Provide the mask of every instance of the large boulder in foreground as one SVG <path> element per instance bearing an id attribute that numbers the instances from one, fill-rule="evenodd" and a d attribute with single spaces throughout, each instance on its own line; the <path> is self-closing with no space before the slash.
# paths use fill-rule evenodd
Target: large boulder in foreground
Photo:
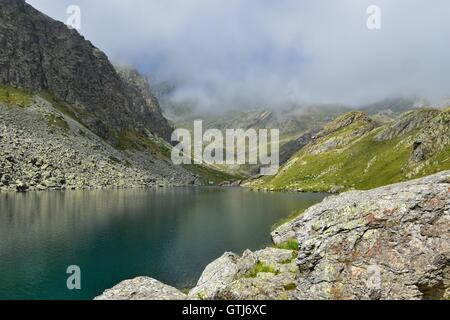
<path id="1" fill-rule="evenodd" d="M 309 209 L 294 223 L 300 247 L 298 261 L 300 272 L 297 284 L 297 299 L 450 299 L 450 170 L 421 179 L 393 185 L 364 192 L 354 191 L 331 197 Z"/>
<path id="2" fill-rule="evenodd" d="M 296 265 L 296 251 L 273 248 L 267 248 L 254 252 L 246 250 L 241 257 L 231 253 L 226 253 L 221 257 L 208 265 L 200 278 L 196 287 L 189 292 L 189 299 L 212 300 L 286 300 L 295 298 L 295 290 L 298 273 L 298 269 Z"/>
<path id="3" fill-rule="evenodd" d="M 133 279 L 124 281 L 112 288 L 107 290 L 100 296 L 94 299 L 97 300 L 184 300 L 188 297 L 180 291 L 174 288 L 164 284 L 154 279 L 146 277 L 140 277 Z"/>

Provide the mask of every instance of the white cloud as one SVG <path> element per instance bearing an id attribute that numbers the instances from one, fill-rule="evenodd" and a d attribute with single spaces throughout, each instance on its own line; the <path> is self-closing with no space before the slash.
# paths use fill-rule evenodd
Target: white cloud
<path id="1" fill-rule="evenodd" d="M 446 16 L 450 9 L 450 2 L 446 0 L 434 0 L 432 4 L 425 0 L 282 0 L 278 1 L 260 0 L 137 0 L 130 1 L 112 0 L 27 0 L 30 3 L 56 19 L 65 20 L 65 9 L 70 4 L 78 4 L 82 10 L 82 33 L 96 45 L 107 52 L 113 60 L 134 64 L 154 78 L 175 79 L 182 83 L 177 94 L 179 98 L 198 98 L 208 107 L 231 105 L 244 102 L 252 104 L 275 105 L 291 101 L 332 102 L 359 104 L 401 94 L 413 94 L 435 99 L 449 98 L 450 94 L 450 19 Z M 382 30 L 368 31 L 366 9 L 374 3 L 382 9 Z"/>

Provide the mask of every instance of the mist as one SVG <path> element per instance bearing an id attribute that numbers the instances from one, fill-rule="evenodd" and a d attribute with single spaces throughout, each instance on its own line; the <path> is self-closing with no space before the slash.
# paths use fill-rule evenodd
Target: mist
<path id="1" fill-rule="evenodd" d="M 245 106 L 278 107 L 294 103 L 336 103 L 354 106 L 368 104 L 388 97 L 405 96 L 418 96 L 435 102 L 447 100 L 450 96 L 450 2 L 446 0 L 427 1 L 423 0 L 343 0 L 339 1 L 319 0 L 283 0 L 279 1 L 259 0 L 135 0 L 131 1 L 109 0 L 28 0 L 27 2 L 55 19 L 65 21 L 68 17 L 66 10 L 69 5 L 79 5 L 82 13 L 81 34 L 107 53 L 113 62 L 133 65 L 153 82 L 168 81 L 177 84 L 171 100 L 176 101 L 194 101 L 198 106 L 211 110 Z M 368 30 L 366 23 L 368 6 L 374 4 L 381 8 L 381 30 Z"/>

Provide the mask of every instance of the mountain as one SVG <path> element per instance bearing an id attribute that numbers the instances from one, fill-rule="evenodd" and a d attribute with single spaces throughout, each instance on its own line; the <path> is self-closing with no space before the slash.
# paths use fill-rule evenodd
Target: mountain
<path id="1" fill-rule="evenodd" d="M 365 190 L 388 184 L 420 177 L 444 170 L 450 169 L 450 109 L 443 110 L 422 108 L 412 110 L 402 114 L 392 122 L 385 124 L 379 123 L 363 112 L 356 111 L 344 114 L 325 126 L 320 132 L 316 134 L 308 144 L 300 149 L 280 170 L 276 176 L 258 179 L 248 182 L 247 186 L 256 189 L 336 192 L 352 189 L 361 189 Z"/>
<path id="2" fill-rule="evenodd" d="M 0 0 L 0 83 L 34 92 L 48 92 L 58 99 L 67 103 L 70 110 L 91 130 L 99 136 L 113 143 L 117 142 L 122 131 L 132 130 L 141 133 L 148 129 L 168 141 L 172 130 L 169 124 L 161 114 L 156 99 L 147 99 L 139 86 L 131 85 L 119 75 L 104 53 L 89 42 L 75 30 L 71 30 L 64 24 L 54 20 L 36 10 L 23 0 Z"/>
<path id="3" fill-rule="evenodd" d="M 183 167 L 173 165 L 170 158 L 172 146 L 168 142 L 173 129 L 161 112 L 158 101 L 152 93 L 147 79 L 130 67 L 113 67 L 106 55 L 75 31 L 39 12 L 22 0 L 0 0 L 0 144 L 0 190 L 18 191 L 75 189 L 145 187 L 210 183 L 218 183 L 225 180 L 230 181 L 234 178 L 212 168 L 204 166 Z"/>

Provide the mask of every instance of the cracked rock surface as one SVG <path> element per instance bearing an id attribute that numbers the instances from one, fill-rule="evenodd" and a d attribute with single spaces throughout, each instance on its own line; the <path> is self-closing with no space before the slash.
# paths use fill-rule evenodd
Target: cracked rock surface
<path id="1" fill-rule="evenodd" d="M 297 285 L 297 299 L 450 299 L 450 172 L 446 171 L 429 177 L 363 192 L 354 191 L 331 197 L 307 210 L 301 218 L 294 222 L 300 247 L 298 261 L 300 273 Z"/>
<path id="2" fill-rule="evenodd" d="M 151 278 L 145 277 L 139 277 L 134 279 L 124 281 L 112 288 L 107 290 L 100 296 L 94 300 L 183 300 L 187 297 L 180 291 Z"/>

